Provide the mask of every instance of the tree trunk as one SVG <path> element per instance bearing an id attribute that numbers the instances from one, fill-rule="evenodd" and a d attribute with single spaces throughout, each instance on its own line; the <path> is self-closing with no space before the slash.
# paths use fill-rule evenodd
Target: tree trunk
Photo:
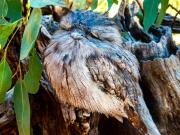
<path id="1" fill-rule="evenodd" d="M 119 21 L 116 25 L 121 24 L 120 28 L 130 31 L 132 35 L 136 35 L 135 39 L 140 41 L 129 41 L 124 43 L 124 47 L 136 55 L 141 66 L 140 70 L 141 72 L 141 78 L 140 85 L 144 95 L 144 99 L 138 100 L 139 104 L 145 100 L 151 115 L 158 129 L 162 135 L 178 135 L 180 132 L 180 54 L 177 50 L 172 41 L 171 35 L 171 31 L 168 27 L 163 27 L 159 29 L 151 29 L 152 33 L 159 38 L 156 42 L 149 35 L 139 28 L 136 22 L 134 21 L 131 13 L 127 14 L 130 11 L 126 8 L 124 19 L 118 20 L 117 18 L 114 20 Z M 41 84 L 39 92 L 34 95 L 30 95 L 31 115 L 31 126 L 33 135 L 109 135 L 140 135 L 142 134 L 131 122 L 126 119 L 123 119 L 123 124 L 115 119 L 101 114 L 88 112 L 82 109 L 72 107 L 72 106 L 60 103 L 59 102 L 48 80 L 45 71 L 41 80 Z M 18 133 L 14 112 L 12 99 L 13 89 L 7 93 L 6 103 L 0 105 L 0 134 L 3 135 L 10 135 L 8 134 L 17 135 Z M 43 24 L 37 43 L 37 47 L 41 55 L 44 50 L 44 47 L 48 44 L 48 40 L 51 36 L 51 31 L 46 32 L 45 24 Z M 142 110 L 141 114 L 145 121 L 149 122 L 149 117 L 147 113 Z M 56 23 L 54 23 L 54 29 L 56 29 Z M 155 130 L 151 129 L 146 125 L 148 130 Z"/>
<path id="2" fill-rule="evenodd" d="M 168 58 L 163 59 L 161 58 L 155 59 L 152 61 L 144 61 L 142 64 L 142 83 L 145 95 L 145 99 L 147 100 L 147 104 L 157 126 L 160 131 L 163 135 L 178 135 L 180 132 L 180 115 L 179 117 L 180 111 L 180 61 L 177 56 L 173 55 L 172 55 Z"/>

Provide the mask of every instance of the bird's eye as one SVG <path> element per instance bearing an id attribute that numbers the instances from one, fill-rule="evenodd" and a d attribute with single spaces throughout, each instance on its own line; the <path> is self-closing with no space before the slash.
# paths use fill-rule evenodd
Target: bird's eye
<path id="1" fill-rule="evenodd" d="M 71 28 L 72 28 L 72 18 L 70 16 L 66 16 L 62 18 L 60 22 L 60 27 L 65 29 L 68 30 Z"/>

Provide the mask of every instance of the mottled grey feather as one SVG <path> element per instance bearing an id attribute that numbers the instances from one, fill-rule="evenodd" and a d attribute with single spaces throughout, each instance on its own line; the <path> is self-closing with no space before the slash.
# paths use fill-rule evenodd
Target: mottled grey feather
<path id="1" fill-rule="evenodd" d="M 124 48 L 122 44 L 121 37 L 116 25 L 104 15 L 100 15 L 91 11 L 74 11 L 76 12 L 71 12 L 62 18 L 60 24 L 61 28 L 53 35 L 50 43 L 44 53 L 44 63 L 50 81 L 60 101 L 79 108 L 85 109 L 91 112 L 97 112 L 105 114 L 107 116 L 112 116 L 121 121 L 125 117 L 141 131 L 145 134 L 147 131 L 146 126 L 150 129 L 156 129 L 149 132 L 155 135 L 159 135 L 157 128 L 153 123 L 148 110 L 144 102 L 141 90 L 138 83 L 139 77 L 138 62 L 135 56 Z M 144 116 L 148 116 L 149 121 L 144 120 Z"/>
<path id="2" fill-rule="evenodd" d="M 45 58 L 44 63 L 46 67 L 47 72 L 52 85 L 56 91 L 58 96 L 62 102 L 68 103 L 76 107 L 83 108 L 93 112 L 95 111 L 106 114 L 106 115 L 127 117 L 124 108 L 126 102 L 131 103 L 126 92 L 129 86 L 125 86 L 126 83 L 122 81 L 126 80 L 124 74 L 129 78 L 138 79 L 138 63 L 134 56 L 130 53 L 119 46 L 115 46 L 109 42 L 100 41 L 97 39 L 89 39 L 85 37 L 81 36 L 80 31 L 76 32 L 70 32 L 63 31 L 56 33 L 53 37 L 50 44 L 45 52 Z M 116 94 L 111 94 L 112 89 Z"/>

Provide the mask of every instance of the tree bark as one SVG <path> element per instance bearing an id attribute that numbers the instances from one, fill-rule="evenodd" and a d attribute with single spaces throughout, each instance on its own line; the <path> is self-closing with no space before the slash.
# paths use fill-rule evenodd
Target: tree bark
<path id="1" fill-rule="evenodd" d="M 163 135 L 178 135 L 180 132 L 180 115 L 179 117 L 180 111 L 180 62 L 177 56 L 173 55 L 172 54 L 169 58 L 161 59 L 163 58 L 158 58 L 151 61 L 146 61 L 142 62 L 142 83 L 145 94 L 144 94 L 151 113 L 158 128 Z"/>

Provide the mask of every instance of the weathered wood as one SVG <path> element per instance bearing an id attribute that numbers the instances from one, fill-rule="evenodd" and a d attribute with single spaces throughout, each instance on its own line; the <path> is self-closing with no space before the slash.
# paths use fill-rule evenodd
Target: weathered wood
<path id="1" fill-rule="evenodd" d="M 130 51 L 134 54 L 135 54 L 138 59 L 141 60 L 146 60 L 150 59 L 159 58 L 168 57 L 170 55 L 169 48 L 173 48 L 174 44 L 171 43 L 172 39 L 171 32 L 170 28 L 166 27 L 165 27 L 160 28 L 164 31 L 164 35 L 161 36 L 159 40 L 160 41 L 154 42 L 156 41 L 152 41 L 149 43 L 144 43 L 139 41 L 135 42 L 133 41 L 125 42 L 124 45 L 125 48 Z"/>
<path id="2" fill-rule="evenodd" d="M 142 84 L 143 84 L 146 101 L 155 122 L 162 135 L 179 135 L 180 131 L 180 63 L 179 58 L 174 55 L 172 55 L 168 58 L 163 59 L 161 58 L 155 59 L 151 61 L 146 61 L 142 62 Z"/>
<path id="3" fill-rule="evenodd" d="M 175 33 L 180 33 L 180 19 L 178 18 L 177 17 L 175 21 L 174 18 L 174 17 L 170 15 L 166 15 L 163 20 L 162 25 L 163 25 L 167 26 L 172 27 L 172 31 Z"/>
<path id="4" fill-rule="evenodd" d="M 13 90 L 10 90 L 7 94 L 5 103 L 4 104 L 0 104 L 0 133 L 1 135 L 5 135 L 10 134 L 10 133 L 14 135 L 16 132 L 17 134 L 17 128 L 15 122 L 15 115 L 14 113 L 12 100 Z"/>
<path id="5" fill-rule="evenodd" d="M 139 61 L 140 60 L 144 60 L 153 59 L 158 57 L 159 58 L 169 57 L 170 53 L 175 53 L 177 49 L 174 44 L 172 40 L 172 32 L 170 28 L 165 26 L 161 26 L 160 28 L 152 27 L 150 28 L 149 33 L 145 32 L 142 27 L 134 16 L 139 11 L 136 3 L 134 3 L 129 6 L 130 7 L 122 5 L 122 8 L 119 9 L 119 12 L 117 16 L 113 19 L 120 30 L 121 31 L 127 33 L 126 37 L 128 41 L 124 41 L 122 44 L 123 48 L 125 48 L 135 54 Z M 125 15 L 125 16 L 122 15 L 126 14 Z"/>

